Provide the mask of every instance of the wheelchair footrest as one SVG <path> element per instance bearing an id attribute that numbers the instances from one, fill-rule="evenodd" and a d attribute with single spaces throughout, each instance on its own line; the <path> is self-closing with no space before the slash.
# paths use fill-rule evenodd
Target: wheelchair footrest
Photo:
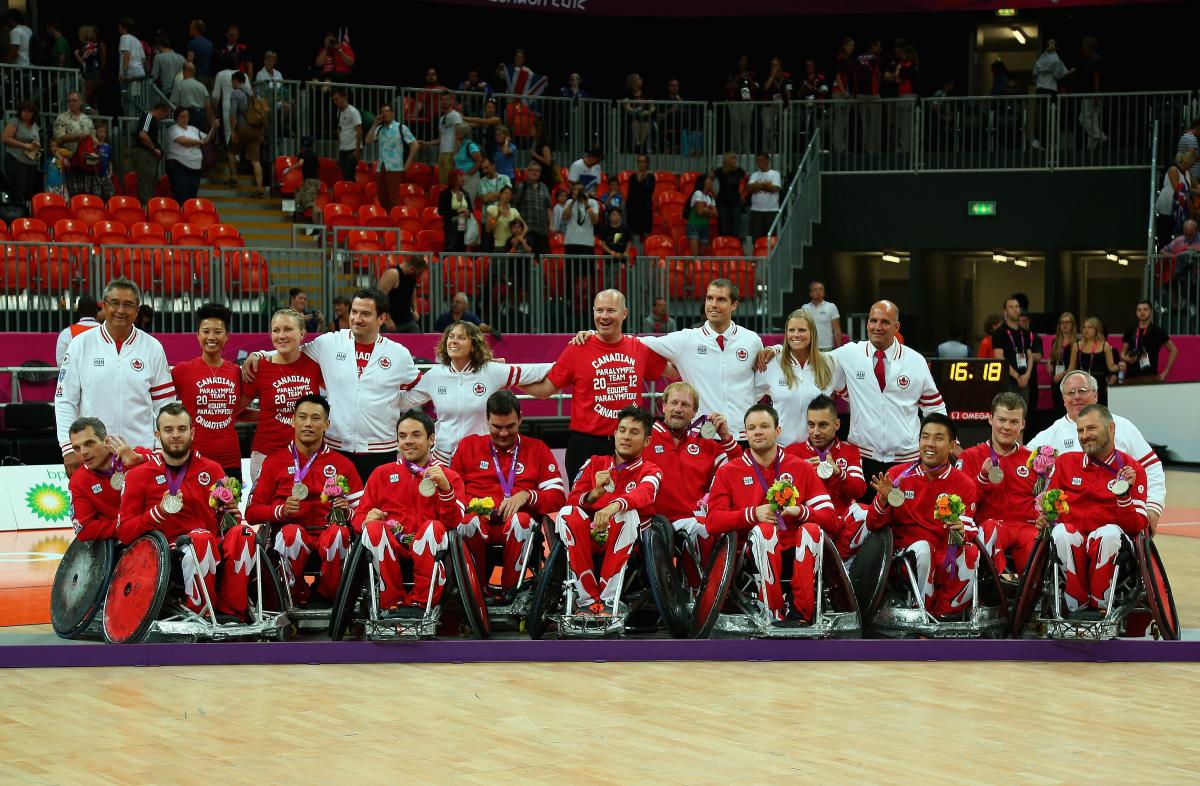
<path id="1" fill-rule="evenodd" d="M 370 640 L 414 640 L 435 638 L 442 614 L 441 606 L 434 606 L 427 615 L 423 607 L 401 607 L 390 610 L 379 618 L 363 620 L 366 638 Z"/>
<path id="2" fill-rule="evenodd" d="M 214 625 L 210 619 L 193 614 L 181 614 L 157 620 L 152 624 L 149 636 L 169 640 L 175 639 L 217 641 L 276 638 L 281 629 L 289 627 L 291 623 L 287 615 L 281 612 L 263 612 L 262 622 L 228 622 Z"/>
<path id="3" fill-rule="evenodd" d="M 769 615 L 720 614 L 712 634 L 713 638 L 811 639 L 854 638 L 860 637 L 862 632 L 861 619 L 855 611 L 845 612 L 828 612 L 820 615 L 812 624 L 780 626 L 772 625 Z"/>
<path id="4" fill-rule="evenodd" d="M 626 614 L 614 614 L 609 616 L 590 614 L 577 614 L 552 616 L 556 625 L 559 638 L 604 638 L 611 635 L 618 635 L 624 631 Z"/>

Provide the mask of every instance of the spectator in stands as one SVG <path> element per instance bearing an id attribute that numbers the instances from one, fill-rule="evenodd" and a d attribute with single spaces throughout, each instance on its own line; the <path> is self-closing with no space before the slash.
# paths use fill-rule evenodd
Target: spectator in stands
<path id="1" fill-rule="evenodd" d="M 551 198 L 549 190 L 541 180 L 542 168 L 536 161 L 531 161 L 525 170 L 525 179 L 515 190 L 513 203 L 526 224 L 527 230 L 524 238 L 534 254 L 541 255 L 549 252 L 549 235 L 553 226 L 551 212 Z"/>
<path id="2" fill-rule="evenodd" d="M 502 122 L 498 112 L 498 103 L 493 97 L 484 101 L 482 117 L 464 115 L 463 120 L 476 131 L 474 135 L 484 152 L 484 156 L 494 161 L 497 149 L 495 130 L 501 126 Z"/>
<path id="3" fill-rule="evenodd" d="M 472 201 L 479 195 L 480 168 L 484 159 L 480 146 L 470 138 L 470 127 L 465 123 L 460 123 L 455 129 L 455 151 L 453 160 L 455 168 L 463 173 L 463 189 Z"/>
<path id="4" fill-rule="evenodd" d="M 740 231 L 743 197 L 741 190 L 743 181 L 748 175 L 737 163 L 737 153 L 728 150 L 723 156 L 722 165 L 713 171 L 716 190 L 716 211 L 718 222 L 718 234 L 724 236 L 741 237 Z M 689 190 L 688 197 L 692 196 Z"/>
<path id="5" fill-rule="evenodd" d="M 158 162 L 164 155 L 159 143 L 161 123 L 167 118 L 171 110 L 169 104 L 160 101 L 140 119 L 130 155 L 137 175 L 137 197 L 145 205 L 155 193 L 158 179 Z"/>
<path id="6" fill-rule="evenodd" d="M 491 156 L 497 172 L 507 177 L 512 181 L 515 177 L 515 160 L 517 149 L 513 143 L 510 130 L 506 125 L 500 124 L 495 129 L 494 135 L 495 143 L 495 155 Z"/>
<path id="7" fill-rule="evenodd" d="M 1107 406 L 1107 390 L 1109 385 L 1115 383 L 1117 373 L 1120 369 L 1117 361 L 1114 357 L 1114 349 L 1105 336 L 1103 325 L 1097 317 L 1088 317 L 1084 322 L 1080 342 L 1073 347 L 1068 371 L 1084 370 L 1097 380 L 1097 388 L 1098 402 Z"/>
<path id="8" fill-rule="evenodd" d="M 9 22 L 9 48 L 7 53 L 6 62 L 19 66 L 30 66 L 30 42 L 33 36 L 32 29 L 25 24 L 24 12 L 16 8 L 10 8 L 7 15 Z"/>
<path id="9" fill-rule="evenodd" d="M 187 52 L 187 61 L 195 66 L 195 76 L 207 87 L 211 87 L 213 71 L 212 66 L 213 43 L 205 37 L 206 25 L 202 19 L 193 19 L 189 24 L 189 40 L 186 48 Z"/>
<path id="10" fill-rule="evenodd" d="M 1101 76 L 1103 62 L 1098 50 L 1097 38 L 1088 36 L 1083 40 L 1082 49 L 1084 63 L 1079 72 L 1080 79 L 1078 93 L 1099 93 L 1101 89 Z M 1080 108 L 1079 120 L 1087 140 L 1087 147 L 1090 151 L 1108 139 L 1100 125 L 1100 97 L 1083 98 Z M 1106 390 L 1103 398 L 1100 403 L 1106 403 Z"/>
<path id="11" fill-rule="evenodd" d="M 361 150 L 363 138 L 362 119 L 360 112 L 348 102 L 345 88 L 335 87 L 330 94 L 333 105 L 338 112 L 338 163 L 341 170 L 343 180 L 354 181 L 358 162 L 361 160 Z"/>
<path id="12" fill-rule="evenodd" d="M 752 149 L 752 137 L 751 132 L 754 110 L 753 102 L 760 92 L 760 85 L 754 72 L 750 69 L 748 55 L 741 55 L 738 60 L 737 68 L 729 73 L 725 86 L 726 100 L 730 103 L 728 107 L 730 126 L 730 145 L 733 149 L 740 150 Z"/>
<path id="13" fill-rule="evenodd" d="M 166 173 L 171 187 L 173 198 L 182 206 L 187 200 L 197 198 L 203 172 L 203 156 L 202 147 L 208 143 L 219 123 L 215 118 L 207 133 L 190 124 L 190 111 L 183 107 L 177 107 L 174 114 L 176 122 L 167 129 Z"/>
<path id="14" fill-rule="evenodd" d="M 240 72 L 232 69 L 225 69 L 218 72 L 213 78 L 212 99 L 213 111 L 224 120 L 228 119 L 230 112 L 230 103 L 234 89 L 233 75 Z M 228 142 L 235 128 L 226 122 L 222 124 L 224 129 L 224 139 Z M 248 99 L 253 98 L 250 86 L 246 83 L 242 83 L 241 89 Z"/>
<path id="15" fill-rule="evenodd" d="M 1045 49 L 1035 62 L 1033 70 L 1037 95 L 1048 95 L 1055 99 L 1058 94 L 1060 81 L 1073 75 L 1074 71 L 1068 69 L 1057 52 L 1057 41 L 1052 38 L 1047 41 Z"/>
<path id="16" fill-rule="evenodd" d="M 440 85 L 437 70 L 431 67 L 426 70 L 423 84 L 416 99 L 416 110 L 421 121 L 430 122 L 439 111 L 439 107 L 442 95 L 451 93 L 449 89 Z M 441 113 L 446 111 L 442 104 Z"/>
<path id="17" fill-rule="evenodd" d="M 821 281 L 812 281 L 809 286 L 810 302 L 803 307 L 811 315 L 817 333 L 816 338 L 818 348 L 823 351 L 830 351 L 841 346 L 843 342 L 843 334 L 840 322 L 840 313 L 836 304 L 826 300 L 826 287 Z"/>
<path id="18" fill-rule="evenodd" d="M 454 98 L 451 92 L 443 89 L 438 95 L 438 99 L 441 111 L 437 126 L 439 133 L 437 140 L 429 140 L 422 143 L 430 146 L 437 145 L 438 153 L 437 161 L 440 183 L 448 183 L 449 174 L 454 167 L 454 155 L 458 148 L 457 127 L 464 122 L 462 115 L 454 108 Z"/>
<path id="19" fill-rule="evenodd" d="M 821 100 L 829 97 L 830 89 L 825 74 L 820 72 L 814 60 L 810 58 L 805 61 L 805 70 L 798 88 L 798 97 L 803 100 Z"/>
<path id="20" fill-rule="evenodd" d="M 1059 318 L 1055 335 L 1052 340 L 1050 352 L 1046 359 L 1047 371 L 1050 377 L 1052 407 L 1056 417 L 1061 417 L 1066 412 L 1060 384 L 1066 373 L 1071 354 L 1079 339 L 1075 316 L 1069 312 L 1063 312 Z"/>
<path id="21" fill-rule="evenodd" d="M 38 113 L 36 105 L 31 102 L 25 102 L 19 106 L 17 116 L 6 123 L 3 135 L 3 141 L 9 155 L 5 173 L 11 190 L 20 196 L 28 205 L 34 195 L 42 189 L 42 179 L 38 162 L 42 154 L 40 131 L 37 121 Z"/>
<path id="22" fill-rule="evenodd" d="M 56 365 L 61 366 L 66 355 L 71 340 L 77 335 L 98 326 L 104 314 L 95 297 L 89 294 L 80 295 L 75 308 L 73 324 L 63 329 L 58 336 L 55 349 Z"/>
<path id="23" fill-rule="evenodd" d="M 464 239 L 468 222 L 474 220 L 472 213 L 473 205 L 471 199 L 463 189 L 463 172 L 453 168 L 450 173 L 447 188 L 443 190 L 439 198 L 438 213 L 443 218 L 444 252 L 456 253 L 466 250 Z"/>
<path id="24" fill-rule="evenodd" d="M 294 287 L 288 291 L 289 300 L 287 308 L 290 308 L 303 316 L 305 333 L 318 332 L 325 332 L 324 317 L 319 310 L 308 308 L 308 297 L 305 289 Z"/>
<path id="25" fill-rule="evenodd" d="M 653 198 L 655 187 L 655 176 L 650 170 L 650 161 L 647 154 L 639 154 L 637 158 L 634 172 L 629 179 L 625 203 L 626 219 L 630 234 L 638 239 L 643 244 L 646 238 L 653 230 Z M 619 183 L 610 182 L 610 190 L 619 190 Z"/>
<path id="26" fill-rule="evenodd" d="M 254 77 L 254 84 L 257 85 L 265 83 L 273 85 L 278 85 L 284 81 L 284 77 L 280 71 L 276 68 L 278 61 L 278 54 L 271 50 L 267 50 L 263 56 L 263 66 Z"/>
<path id="27" fill-rule="evenodd" d="M 690 130 L 684 130 L 684 110 L 682 106 L 683 100 L 678 79 L 672 77 L 667 83 L 667 91 L 663 100 L 659 103 L 658 124 L 661 130 L 659 150 L 666 154 L 690 155 Z"/>
<path id="28" fill-rule="evenodd" d="M 239 42 L 240 34 L 239 26 L 230 24 L 227 28 L 225 44 L 216 55 L 216 69 L 221 70 L 228 69 L 240 71 L 248 78 L 253 74 L 252 62 L 250 58 L 248 45 Z"/>
<path id="29" fill-rule="evenodd" d="M 123 109 L 127 115 L 133 113 L 134 107 L 130 102 L 133 83 L 145 79 L 145 51 L 141 42 L 136 35 L 136 25 L 132 19 L 125 17 L 119 21 L 117 27 L 119 35 L 119 52 L 118 73 L 121 89 Z"/>
<path id="30" fill-rule="evenodd" d="M 627 261 L 632 261 L 635 255 L 630 242 L 630 232 L 624 222 L 621 208 L 613 206 L 606 210 L 606 222 L 600 233 L 600 244 L 605 254 L 622 262 Z M 619 283 L 614 277 L 606 283 L 606 288 L 614 287 Z M 606 274 L 609 267 L 606 263 Z M 617 268 L 613 269 L 614 274 Z"/>
<path id="31" fill-rule="evenodd" d="M 1163 252 L 1169 254 L 1178 254 L 1188 251 L 1200 251 L 1200 234 L 1196 220 L 1186 220 L 1183 225 L 1183 232 L 1172 240 L 1167 246 L 1163 248 Z"/>
<path id="32" fill-rule="evenodd" d="M 1137 303 L 1135 312 L 1137 321 L 1136 325 L 1128 329 L 1123 336 L 1122 360 L 1126 363 L 1126 378 L 1153 379 L 1162 382 L 1166 381 L 1177 358 L 1178 349 L 1164 329 L 1152 321 L 1153 309 L 1151 302 L 1147 300 L 1142 300 Z M 1168 352 L 1168 357 L 1165 367 L 1159 372 L 1160 351 L 1165 348 Z"/>
<path id="33" fill-rule="evenodd" d="M 603 158 L 602 150 L 594 147 L 587 151 L 583 157 L 572 163 L 568 171 L 567 179 L 572 186 L 581 185 L 589 197 L 595 197 L 601 180 L 602 174 L 600 163 Z"/>
<path id="34" fill-rule="evenodd" d="M 478 185 L 478 196 L 485 207 L 492 205 L 499 200 L 501 189 L 506 186 L 511 187 L 512 183 L 508 176 L 499 174 L 493 162 L 485 157 L 480 162 L 481 175 Z"/>
<path id="35" fill-rule="evenodd" d="M 296 202 L 294 216 L 294 221 L 301 221 L 307 213 L 312 218 L 311 213 L 317 197 L 320 192 L 321 182 L 319 178 L 319 158 L 313 149 L 313 137 L 306 135 L 299 140 L 301 148 L 299 152 L 295 163 L 285 168 L 284 175 L 298 168 L 301 169 L 303 178 L 302 183 L 295 196 Z"/>
<path id="36" fill-rule="evenodd" d="M 630 122 L 632 149 L 634 153 L 649 152 L 647 144 L 654 121 L 656 109 L 655 104 L 643 95 L 644 82 L 639 74 L 633 73 L 628 75 L 625 81 L 625 97 L 622 103 L 622 107 Z"/>
<path id="37" fill-rule="evenodd" d="M 1030 381 L 1036 364 L 1032 356 L 1032 336 L 1028 331 L 1021 328 L 1019 321 L 1022 310 L 1018 298 L 1011 296 L 1004 301 L 1004 323 L 992 334 L 993 358 L 1006 360 L 1006 369 L 1003 375 L 1002 390 L 1017 393 L 1030 405 Z"/>
<path id="38" fill-rule="evenodd" d="M 835 102 L 846 101 L 857 97 L 857 77 L 856 62 L 853 55 L 855 47 L 855 40 L 846 36 L 842 41 L 835 59 L 834 80 L 830 92 Z M 850 106 L 835 103 L 833 107 L 832 150 L 836 153 L 845 153 L 848 147 L 849 124 L 852 110 Z"/>
<path id="39" fill-rule="evenodd" d="M 710 219 L 718 211 L 712 195 L 712 187 L 715 176 L 711 173 L 697 175 L 686 207 L 687 221 L 686 233 L 689 240 L 692 256 L 700 256 L 709 243 Z"/>
<path id="40" fill-rule="evenodd" d="M 1189 126 L 1182 134 L 1177 145 L 1177 153 L 1182 154 L 1190 151 L 1195 154 L 1194 162 L 1190 170 L 1193 182 L 1200 183 L 1200 116 L 1196 116 L 1191 122 Z"/>
<path id="41" fill-rule="evenodd" d="M 315 68 L 317 77 L 325 81 L 349 81 L 349 77 L 356 62 L 356 57 L 348 41 L 344 36 L 340 39 L 332 33 L 326 33 L 323 46 L 318 52 L 315 62 Z"/>
<path id="42" fill-rule="evenodd" d="M 749 220 L 749 235 L 753 241 L 766 236 L 779 210 L 782 179 L 779 172 L 771 168 L 769 154 L 764 151 L 758 153 L 756 157 L 757 171 L 750 175 L 746 189 L 750 201 Z"/>
<path id="43" fill-rule="evenodd" d="M 497 253 L 506 253 L 508 249 L 511 235 L 510 225 L 513 220 L 520 217 L 519 212 L 512 206 L 513 188 L 507 183 L 500 188 L 495 202 L 487 207 L 484 215 L 486 223 L 486 232 L 492 239 L 492 248 Z"/>
<path id="44" fill-rule="evenodd" d="M 237 161 L 236 156 L 240 154 L 241 161 L 250 165 L 254 177 L 255 191 L 251 194 L 255 198 L 265 197 L 260 147 L 266 120 L 259 114 L 257 123 L 252 123 L 248 115 L 253 98 L 244 90 L 247 80 L 246 75 L 239 70 L 231 75 L 232 90 L 229 102 L 228 123 L 235 124 L 235 131 L 230 136 L 226 153 L 231 177 L 236 187 Z M 361 147 L 361 120 L 359 120 L 356 139 Z M 355 149 L 355 161 L 359 154 Z M 214 122 L 213 129 L 218 126 Z M 349 179 L 353 179 L 353 172 Z"/>
<path id="45" fill-rule="evenodd" d="M 976 357 L 987 358 L 991 358 L 993 355 L 992 335 L 1004 321 L 1000 315 L 990 314 L 985 317 L 982 328 L 983 337 L 977 350 Z"/>
<path id="46" fill-rule="evenodd" d="M 59 114 L 55 119 L 53 128 L 54 136 L 60 147 L 69 157 L 73 156 L 77 148 L 81 143 L 85 145 L 85 153 L 94 151 L 94 141 L 95 129 L 91 117 L 82 111 L 82 96 L 77 92 L 73 91 L 67 94 L 67 109 Z M 100 195 L 99 177 L 96 168 L 92 167 L 76 167 L 69 171 L 67 184 L 68 192 L 72 195 L 84 193 Z M 85 143 L 85 139 L 93 140 Z"/>
<path id="47" fill-rule="evenodd" d="M 99 158 L 97 171 L 100 189 L 98 194 L 107 202 L 115 193 L 114 185 L 111 175 L 111 166 L 113 158 L 112 146 L 108 141 L 109 126 L 106 122 L 100 121 L 95 124 L 96 154 Z"/>
<path id="48" fill-rule="evenodd" d="M 943 359 L 964 359 L 970 357 L 970 352 L 969 348 L 963 341 L 965 333 L 961 327 L 955 327 L 951 330 L 949 339 L 938 345 L 937 350 L 937 357 Z"/>
<path id="49" fill-rule="evenodd" d="M 388 331 L 403 333 L 420 333 L 416 315 L 416 299 L 415 292 L 420 278 L 426 271 L 428 264 L 425 257 L 417 256 L 410 256 L 402 259 L 400 263 L 385 270 L 379 279 L 378 289 L 388 297 L 389 306 L 384 325 Z"/>
<path id="50" fill-rule="evenodd" d="M 763 147 L 769 151 L 780 151 L 778 136 L 783 117 L 793 99 L 794 89 L 792 77 L 783 67 L 781 57 L 775 56 L 770 59 L 769 73 L 762 86 L 762 99 L 770 103 L 762 107 Z"/>
<path id="51" fill-rule="evenodd" d="M 857 57 L 855 66 L 856 96 L 863 104 L 859 105 L 860 122 L 864 153 L 878 153 L 880 149 L 880 142 L 882 107 L 879 103 L 882 71 L 881 64 L 882 42 L 874 39 L 867 51 Z"/>
<path id="52" fill-rule="evenodd" d="M 496 73 L 499 83 L 504 86 L 505 92 L 516 93 L 517 82 L 523 73 L 531 77 L 533 72 L 525 63 L 526 55 L 524 49 L 515 49 L 513 56 L 512 70 L 511 74 L 506 63 L 500 63 Z"/>
<path id="53" fill-rule="evenodd" d="M 542 182 L 552 191 L 561 181 L 561 174 L 554 160 L 552 147 L 549 142 L 550 136 L 547 126 L 540 116 L 534 120 L 535 136 L 531 152 L 531 161 L 536 162 L 542 167 Z"/>
<path id="54" fill-rule="evenodd" d="M 666 299 L 662 297 L 656 297 L 653 302 L 651 314 L 643 319 L 643 332 L 650 333 L 666 333 L 673 332 L 678 329 L 674 318 L 668 315 L 668 307 Z"/>
<path id="55" fill-rule="evenodd" d="M 992 85 L 988 95 L 995 97 L 1004 97 L 1012 95 L 1008 67 L 1001 59 L 997 58 L 990 65 L 992 77 Z"/>
<path id="56" fill-rule="evenodd" d="M 69 62 L 70 52 L 70 44 L 61 31 L 59 25 L 56 21 L 47 21 L 44 26 L 45 33 L 50 40 L 50 63 L 51 67 L 64 68 L 71 67 Z"/>
<path id="57" fill-rule="evenodd" d="M 1196 165 L 1197 154 L 1195 150 L 1187 149 L 1176 154 L 1174 163 L 1166 170 L 1155 206 L 1156 234 L 1160 246 L 1166 245 L 1172 239 L 1182 233 L 1184 223 L 1191 215 L 1192 198 L 1200 191 L 1200 182 L 1193 177 L 1192 172 Z M 1165 196 L 1169 194 L 1169 203 Z"/>
<path id="58" fill-rule="evenodd" d="M 578 257 L 589 257 L 595 254 L 595 226 L 600 222 L 598 202 L 588 192 L 584 183 L 575 182 L 572 186 L 571 198 L 564 206 L 563 212 L 565 252 L 569 256 L 577 258 L 570 260 L 571 279 L 578 283 L 589 279 L 588 272 L 591 260 Z"/>
<path id="59" fill-rule="evenodd" d="M 604 211 L 615 209 L 625 212 L 625 199 L 619 187 L 617 176 L 614 174 L 608 181 L 609 186 L 604 196 L 599 200 Z"/>
<path id="60" fill-rule="evenodd" d="M 41 165 L 42 172 L 44 177 L 42 191 L 61 195 L 65 201 L 69 196 L 66 186 L 67 172 L 70 166 L 70 161 L 59 149 L 58 143 L 52 138 L 48 144 L 47 150 Z"/>
<path id="61" fill-rule="evenodd" d="M 462 93 L 472 93 L 481 96 L 489 97 L 493 95 L 494 91 L 488 83 L 480 79 L 477 70 L 473 68 L 467 72 L 466 77 L 458 86 L 458 91 Z M 468 97 L 463 98 L 464 108 L 469 108 Z M 483 100 L 479 100 L 480 108 Z M 472 111 L 479 112 L 478 108 Z"/>
<path id="62" fill-rule="evenodd" d="M 391 106 L 385 103 L 379 110 L 365 138 L 365 145 L 378 143 L 377 193 L 381 207 L 390 213 L 391 209 L 400 204 L 400 190 L 405 172 L 415 159 L 420 147 L 410 129 L 396 119 Z"/>
<path id="63" fill-rule="evenodd" d="M 184 57 L 173 50 L 170 37 L 162 33 L 156 39 L 157 52 L 153 59 L 151 70 L 151 76 L 165 96 L 171 96 L 176 81 L 179 77 L 186 61 Z"/>
<path id="64" fill-rule="evenodd" d="M 508 253 L 519 254 L 532 254 L 536 253 L 535 249 L 530 243 L 527 236 L 527 228 L 524 219 L 518 216 L 511 221 L 510 226 L 511 235 L 509 243 Z"/>
<path id="65" fill-rule="evenodd" d="M 434 331 L 443 332 L 455 321 L 464 321 L 479 326 L 482 331 L 491 333 L 492 329 L 489 325 L 482 323 L 480 316 L 470 311 L 470 298 L 465 292 L 457 292 L 452 299 L 449 310 L 440 315 L 434 322 Z"/>
<path id="66" fill-rule="evenodd" d="M 551 224 L 553 231 L 565 235 L 567 228 L 567 220 L 570 216 L 567 212 L 567 207 L 570 196 L 568 192 L 564 189 L 560 189 L 555 192 L 554 196 L 555 204 L 552 210 L 551 217 Z"/>
<path id="67" fill-rule="evenodd" d="M 152 330 L 155 314 L 154 308 L 149 304 L 143 304 L 139 306 L 134 323 L 138 329 L 148 333 Z"/>
<path id="68" fill-rule="evenodd" d="M 188 109 L 191 122 L 198 127 L 203 127 L 207 124 L 208 116 L 207 108 L 209 97 L 209 91 L 202 81 L 196 78 L 197 66 L 193 63 L 189 62 L 184 64 L 181 73 L 181 77 L 174 85 L 170 97 L 172 103 L 179 107 Z"/>
<path id="69" fill-rule="evenodd" d="M 567 84 L 560 89 L 560 94 L 562 97 L 569 98 L 575 101 L 582 99 L 590 98 L 589 93 L 582 88 L 582 76 L 578 73 L 571 73 L 568 77 Z"/>
<path id="70" fill-rule="evenodd" d="M 77 29 L 81 47 L 73 53 L 83 73 L 84 89 L 84 96 L 87 106 L 97 107 L 103 83 L 103 74 L 107 64 L 107 46 L 100 38 L 99 30 L 93 25 L 85 25 Z"/>
<path id="71" fill-rule="evenodd" d="M 343 329 L 348 329 L 351 327 L 349 313 L 351 303 L 349 298 L 340 295 L 333 298 L 333 318 L 327 327 L 327 332 L 336 332 Z"/>

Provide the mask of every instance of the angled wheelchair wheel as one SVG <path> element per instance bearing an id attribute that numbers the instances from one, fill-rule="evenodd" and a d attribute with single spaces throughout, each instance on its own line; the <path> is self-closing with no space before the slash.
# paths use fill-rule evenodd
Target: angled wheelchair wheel
<path id="1" fill-rule="evenodd" d="M 990 553 L 987 549 L 979 548 L 979 558 L 977 578 L 979 597 L 981 605 L 1000 609 L 1002 615 L 1005 620 L 1010 619 L 1010 609 L 999 573 L 996 569 Z"/>
<path id="2" fill-rule="evenodd" d="M 1167 640 L 1179 640 L 1181 634 L 1179 620 L 1173 596 L 1161 557 L 1153 540 L 1143 534 L 1137 540 L 1135 544 L 1141 575 L 1146 594 L 1147 603 L 1155 623 L 1163 638 Z"/>
<path id="3" fill-rule="evenodd" d="M 870 533 L 855 557 L 848 574 L 863 619 L 864 627 L 872 620 L 882 603 L 887 586 L 887 580 L 891 565 L 893 549 L 893 536 L 889 527 Z"/>
<path id="4" fill-rule="evenodd" d="M 349 550 L 341 578 L 331 610 L 329 633 L 330 639 L 336 641 L 342 640 L 346 634 L 354 617 L 355 610 L 367 581 L 367 562 L 369 558 L 361 538 L 356 536 L 353 547 Z"/>
<path id="5" fill-rule="evenodd" d="M 489 638 L 491 630 L 490 622 L 481 580 L 473 556 L 457 533 L 451 532 L 449 547 L 452 566 L 455 574 L 456 589 L 468 624 L 475 638 L 484 639 Z"/>
<path id="6" fill-rule="evenodd" d="M 833 611 L 840 612 L 853 612 L 858 613 L 860 609 L 854 590 L 853 585 L 835 544 L 831 538 L 825 537 L 823 541 L 823 563 L 822 570 L 825 584 L 829 589 L 829 595 Z"/>
<path id="7" fill-rule="evenodd" d="M 531 639 L 541 640 L 549 628 L 551 615 L 557 613 L 563 600 L 567 576 L 567 559 L 566 548 L 561 540 L 556 540 L 544 567 L 539 574 L 534 596 L 527 622 L 527 628 Z"/>
<path id="8" fill-rule="evenodd" d="M 50 598 L 52 628 L 58 636 L 70 639 L 80 635 L 90 624 L 102 607 L 116 555 L 116 541 L 112 539 L 102 539 L 86 541 L 75 539 L 66 550 L 56 572 Z"/>
<path id="9" fill-rule="evenodd" d="M 170 548 L 165 536 L 160 531 L 154 530 L 140 537 L 127 547 L 117 563 L 105 598 L 104 635 L 109 643 L 141 643 L 146 639 L 151 627 L 158 617 L 169 589 L 171 568 Z"/>
<path id="10" fill-rule="evenodd" d="M 286 595 L 281 578 L 281 570 L 276 561 L 271 560 L 270 555 L 276 553 L 272 550 L 268 551 L 260 542 L 256 544 L 257 558 L 261 567 L 262 583 L 262 611 L 287 611 L 284 607 Z M 258 584 L 256 573 L 252 570 L 248 586 L 249 600 L 252 607 L 258 604 Z"/>
<path id="11" fill-rule="evenodd" d="M 641 535 L 645 561 L 645 574 L 655 603 L 664 625 L 673 638 L 684 638 L 688 636 L 690 624 L 685 588 L 673 559 L 674 533 L 670 523 L 664 517 L 656 516 Z"/>
<path id="12" fill-rule="evenodd" d="M 697 596 L 690 621 L 689 634 L 690 638 L 710 638 L 733 582 L 735 569 L 737 536 L 732 531 L 721 536 L 715 545 L 701 580 L 700 590 Z"/>
<path id="13" fill-rule="evenodd" d="M 1041 534 L 1037 539 L 1022 573 L 1015 606 L 1013 610 L 1011 632 L 1014 637 L 1021 637 L 1028 622 L 1036 609 L 1044 590 L 1044 577 L 1050 558 L 1050 537 L 1046 534 Z"/>

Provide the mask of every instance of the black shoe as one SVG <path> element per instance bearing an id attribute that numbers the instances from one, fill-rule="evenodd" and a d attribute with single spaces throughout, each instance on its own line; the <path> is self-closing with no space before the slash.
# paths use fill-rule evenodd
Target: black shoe
<path id="1" fill-rule="evenodd" d="M 810 624 L 804 617 L 789 604 L 783 619 L 772 622 L 772 627 L 779 628 L 795 628 L 806 627 Z"/>

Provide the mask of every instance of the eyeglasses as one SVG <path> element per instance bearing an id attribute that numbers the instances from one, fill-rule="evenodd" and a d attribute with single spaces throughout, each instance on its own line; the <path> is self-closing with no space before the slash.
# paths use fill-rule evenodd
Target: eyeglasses
<path id="1" fill-rule="evenodd" d="M 1067 398 L 1081 397 L 1093 392 L 1090 388 L 1074 388 L 1063 392 L 1064 397 Z"/>
<path id="2" fill-rule="evenodd" d="M 123 310 L 130 311 L 137 310 L 139 306 L 137 302 L 109 300 L 104 301 L 112 310 Z"/>

